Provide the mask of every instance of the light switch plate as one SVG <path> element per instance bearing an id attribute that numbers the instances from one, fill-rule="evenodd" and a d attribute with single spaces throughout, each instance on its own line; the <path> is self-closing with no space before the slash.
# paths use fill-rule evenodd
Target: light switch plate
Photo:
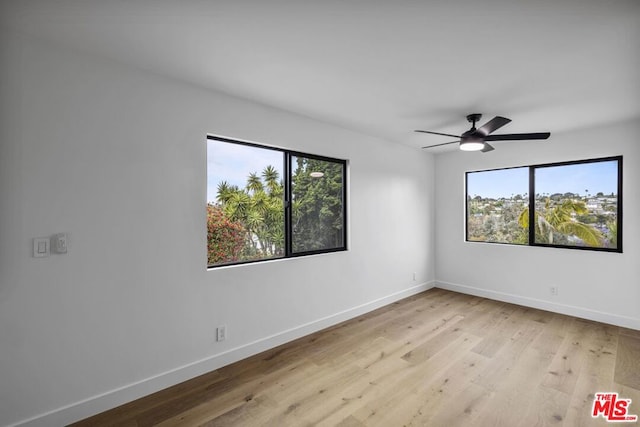
<path id="1" fill-rule="evenodd" d="M 48 257 L 50 253 L 50 238 L 33 238 L 33 256 L 37 258 L 42 257 Z"/>

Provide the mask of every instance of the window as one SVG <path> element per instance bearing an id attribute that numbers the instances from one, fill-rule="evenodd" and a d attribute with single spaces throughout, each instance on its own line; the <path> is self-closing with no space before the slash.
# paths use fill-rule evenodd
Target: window
<path id="1" fill-rule="evenodd" d="M 466 172 L 466 241 L 516 244 L 622 252 L 622 156 L 614 157 L 512 168 L 472 172 Z"/>
<path id="2" fill-rule="evenodd" d="M 523 228 L 519 222 L 522 213 L 527 210 L 529 205 L 528 192 L 529 171 L 525 166 L 520 168 L 504 169 L 467 173 L 467 241 L 474 241 L 519 244 L 527 244 L 529 236 L 527 230 Z"/>
<path id="3" fill-rule="evenodd" d="M 292 157 L 293 176 L 291 181 L 292 195 L 292 252 L 298 254 L 309 252 L 338 249 L 343 248 L 345 243 L 344 228 L 344 163 L 340 161 L 298 155 Z"/>
<path id="4" fill-rule="evenodd" d="M 346 250 L 346 161 L 267 147 L 218 137 L 209 136 L 207 143 L 207 239 L 209 267 L 337 251 Z"/>

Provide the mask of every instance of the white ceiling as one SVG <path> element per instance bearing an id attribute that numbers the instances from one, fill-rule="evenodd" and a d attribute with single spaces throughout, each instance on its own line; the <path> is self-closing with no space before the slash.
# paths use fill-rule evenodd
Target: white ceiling
<path id="1" fill-rule="evenodd" d="M 3 24 L 28 34 L 78 49 L 85 50 L 161 74 L 415 147 L 446 142 L 446 137 L 412 133 L 415 128 L 459 134 L 469 128 L 464 116 L 473 112 L 485 113 L 480 125 L 497 114 L 514 120 L 496 133 L 550 131 L 554 133 L 640 117 L 640 0 L 436 0 L 432 1 L 390 0 L 179 0 L 0 0 Z"/>

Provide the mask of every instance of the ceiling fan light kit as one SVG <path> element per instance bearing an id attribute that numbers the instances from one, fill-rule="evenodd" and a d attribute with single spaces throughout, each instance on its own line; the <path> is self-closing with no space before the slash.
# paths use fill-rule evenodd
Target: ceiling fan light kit
<path id="1" fill-rule="evenodd" d="M 550 132 L 513 134 L 509 134 L 489 135 L 494 131 L 511 122 L 508 118 L 497 116 L 479 128 L 476 128 L 476 123 L 483 116 L 477 113 L 467 115 L 467 120 L 472 124 L 472 128 L 460 135 L 454 135 L 430 131 L 418 130 L 414 131 L 417 132 L 460 138 L 460 140 L 451 142 L 422 147 L 423 148 L 430 148 L 458 143 L 461 151 L 475 151 L 488 152 L 495 149 L 487 141 L 537 140 L 545 140 L 549 138 Z"/>
<path id="2" fill-rule="evenodd" d="M 463 151 L 480 151 L 484 149 L 486 144 L 479 139 L 477 139 L 463 138 L 460 142 L 459 148 Z"/>

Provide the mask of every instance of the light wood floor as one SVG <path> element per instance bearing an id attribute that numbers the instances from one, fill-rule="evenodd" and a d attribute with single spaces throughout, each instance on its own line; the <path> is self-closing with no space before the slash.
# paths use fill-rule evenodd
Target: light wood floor
<path id="1" fill-rule="evenodd" d="M 592 401 L 596 392 L 618 392 L 621 398 L 631 398 L 630 414 L 640 415 L 640 331 L 627 329 L 438 289 L 432 289 L 420 294 L 125 405 L 75 424 L 79 426 L 381 426 L 575 426 L 608 425 L 603 418 L 591 419 Z"/>

